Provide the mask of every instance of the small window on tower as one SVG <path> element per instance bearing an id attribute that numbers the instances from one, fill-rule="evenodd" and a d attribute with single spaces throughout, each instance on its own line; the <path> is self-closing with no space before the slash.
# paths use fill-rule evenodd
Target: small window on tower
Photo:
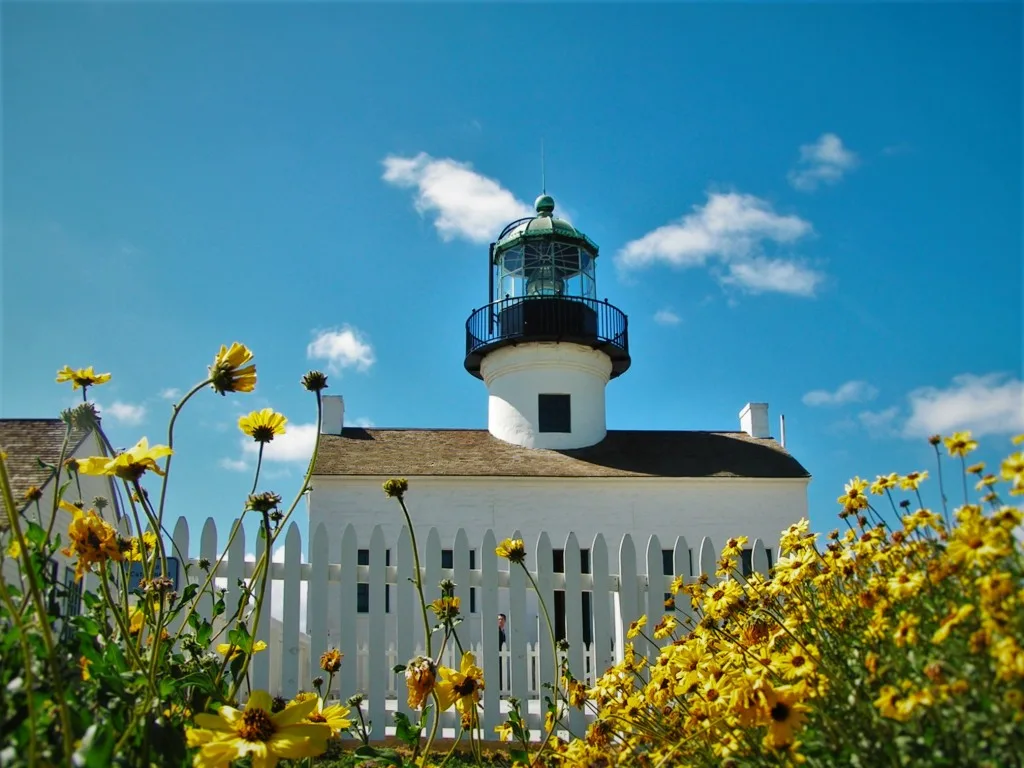
<path id="1" fill-rule="evenodd" d="M 570 394 L 539 394 L 538 408 L 539 424 L 539 432 L 571 433 L 571 425 Z"/>

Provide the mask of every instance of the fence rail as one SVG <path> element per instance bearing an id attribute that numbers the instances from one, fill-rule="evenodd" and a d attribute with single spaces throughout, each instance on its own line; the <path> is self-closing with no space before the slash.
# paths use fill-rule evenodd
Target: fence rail
<path id="1" fill-rule="evenodd" d="M 367 716 L 375 723 L 374 739 L 393 732 L 393 710 L 408 712 L 403 678 L 391 669 L 423 651 L 423 626 L 412 578 L 414 569 L 409 531 L 404 526 L 395 540 L 387 541 L 381 526 L 376 526 L 367 540 L 360 541 L 352 524 L 332 536 L 324 524 L 318 525 L 304 559 L 300 529 L 292 522 L 284 536 L 283 561 L 271 564 L 264 605 L 280 605 L 279 619 L 263 609 L 255 637 L 268 643 L 268 652 L 254 654 L 251 667 L 252 687 L 287 697 L 311 686 L 310 680 L 322 674 L 318 659 L 331 646 L 345 654 L 332 694 L 344 699 L 356 692 L 364 693 Z M 561 572 L 555 572 L 555 551 L 548 533 L 541 533 L 534 542 L 527 541 L 527 565 L 549 610 L 560 592 L 563 611 L 557 620 L 568 644 L 568 664 L 574 675 L 589 682 L 621 658 L 629 624 L 645 613 L 653 626 L 665 612 L 664 601 L 675 573 L 690 581 L 703 572 L 713 581 L 719 553 L 707 536 L 693 550 L 683 535 L 664 545 L 653 535 L 639 551 L 630 534 L 609 545 L 600 533 L 582 549 L 574 533 L 559 543 Z M 511 695 L 527 703 L 529 725 L 539 735 L 543 720 L 543 683 L 554 681 L 556 668 L 547 628 L 538 628 L 536 598 L 522 569 L 496 557 L 497 536 L 489 530 L 472 546 L 463 528 L 443 548 L 440 533 L 432 527 L 421 540 L 421 574 L 427 601 L 438 598 L 441 578 L 452 578 L 467 621 L 457 627 L 462 648 L 474 650 L 485 677 L 481 719 L 484 738 L 491 738 L 507 706 L 504 699 Z M 188 522 L 180 517 L 173 531 L 173 549 L 186 563 L 178 588 L 205 580 L 207 574 L 197 567 L 200 557 L 216 563 L 224 544 L 212 519 L 207 520 L 194 547 Z M 227 606 L 237 606 L 241 591 L 237 581 L 249 579 L 267 544 L 258 538 L 255 559 L 246 560 L 245 530 L 240 528 L 215 576 L 227 589 Z M 768 573 L 770 553 L 759 539 L 754 541 L 744 562 L 748 570 Z M 506 646 L 499 651 L 497 611 L 507 614 Z M 572 710 L 568 724 L 577 734 L 586 726 L 586 714 Z M 441 724 L 452 733 L 457 724 L 452 713 Z M 210 600 L 200 603 L 200 614 L 210 618 Z M 643 643 L 636 651 L 650 657 L 654 649 Z M 452 650 L 448 649 L 446 663 L 458 666 Z M 689 602 L 681 600 L 677 610 L 686 614 Z"/>

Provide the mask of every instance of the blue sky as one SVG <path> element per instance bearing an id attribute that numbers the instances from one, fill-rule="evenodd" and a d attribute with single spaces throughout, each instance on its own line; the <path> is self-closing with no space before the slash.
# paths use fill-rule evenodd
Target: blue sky
<path id="1" fill-rule="evenodd" d="M 608 427 L 734 430 L 744 402 L 768 401 L 773 427 L 785 412 L 789 449 L 811 470 L 812 523 L 821 531 L 834 526 L 835 499 L 849 476 L 934 467 L 925 434 L 965 427 L 985 437 L 982 457 L 994 462 L 1024 426 L 1022 382 L 1021 9 L 1017 4 L 725 5 L 572 5 L 5 4 L 3 22 L 3 417 L 53 416 L 73 398 L 52 380 L 58 367 L 93 365 L 115 377 L 96 393 L 116 444 L 164 440 L 169 388 L 186 389 L 203 376 L 219 344 L 242 340 L 257 353 L 260 381 L 255 396 L 199 396 L 180 422 L 170 512 L 229 521 L 249 488 L 251 460 L 234 425 L 240 412 L 271 405 L 288 415 L 293 430 L 273 445 L 264 485 L 288 496 L 298 484 L 315 411 L 297 381 L 311 366 L 331 369 L 330 392 L 345 394 L 349 422 L 402 427 L 486 427 L 486 388 L 463 371 L 464 323 L 471 309 L 488 301 L 484 267 L 488 241 L 540 193 L 539 146 L 545 140 L 548 188 L 562 212 L 601 246 L 597 291 L 629 314 L 633 367 L 608 388 Z"/>

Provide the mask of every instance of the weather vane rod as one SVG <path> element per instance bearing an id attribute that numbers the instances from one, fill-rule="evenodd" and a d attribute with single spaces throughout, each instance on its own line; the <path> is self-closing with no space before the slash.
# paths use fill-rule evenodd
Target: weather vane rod
<path id="1" fill-rule="evenodd" d="M 542 186 L 542 194 L 546 194 L 546 178 L 545 165 L 544 142 L 543 137 L 541 140 L 541 164 Z"/>

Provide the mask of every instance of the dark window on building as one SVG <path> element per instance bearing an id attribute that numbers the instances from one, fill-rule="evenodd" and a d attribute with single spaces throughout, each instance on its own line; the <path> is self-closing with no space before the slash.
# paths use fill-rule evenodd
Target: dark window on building
<path id="1" fill-rule="evenodd" d="M 564 565 L 564 549 L 553 549 L 553 573 L 564 573 L 565 570 Z"/>
<path id="2" fill-rule="evenodd" d="M 565 590 L 554 590 L 554 611 L 555 615 L 554 619 L 555 627 L 556 641 L 565 639 L 566 635 Z"/>
<path id="3" fill-rule="evenodd" d="M 666 610 L 668 610 L 667 606 L 671 600 L 674 602 L 674 597 L 671 592 L 663 593 L 663 599 L 666 606 Z"/>
<path id="4" fill-rule="evenodd" d="M 581 573 L 586 574 L 591 573 L 590 549 L 580 549 L 581 563 Z"/>
<path id="5" fill-rule="evenodd" d="M 443 549 L 441 552 L 441 567 L 444 569 L 453 569 L 453 550 L 449 549 Z"/>
<path id="6" fill-rule="evenodd" d="M 694 576 L 693 555 L 693 549 L 689 547 L 688 552 L 688 558 L 689 572 L 688 576 Z"/>
<path id="7" fill-rule="evenodd" d="M 748 577 L 753 573 L 752 562 L 752 548 L 744 548 L 741 553 L 741 572 L 744 577 Z"/>
<path id="8" fill-rule="evenodd" d="M 663 565 L 663 575 L 672 576 L 674 575 L 673 556 L 673 549 L 662 549 Z"/>
<path id="9" fill-rule="evenodd" d="M 538 401 L 539 431 L 543 433 L 571 433 L 571 419 L 570 394 L 538 394 Z"/>
<path id="10" fill-rule="evenodd" d="M 773 567 L 774 562 L 773 561 L 773 552 L 771 548 L 767 546 L 766 550 L 767 558 L 769 569 Z"/>
<path id="11" fill-rule="evenodd" d="M 369 584 L 365 583 L 357 583 L 357 613 L 369 613 Z"/>
<path id="12" fill-rule="evenodd" d="M 476 549 L 471 549 L 469 553 L 469 568 L 474 571 L 477 567 L 476 562 Z"/>
<path id="13" fill-rule="evenodd" d="M 475 587 L 470 587 L 470 613 L 477 613 L 477 593 Z"/>
<path id="14" fill-rule="evenodd" d="M 583 642 L 589 647 L 593 641 L 593 619 L 592 602 L 593 596 L 591 591 L 584 591 L 581 596 L 582 598 Z"/>
<path id="15" fill-rule="evenodd" d="M 357 564 L 361 566 L 369 566 L 369 549 L 359 549 L 357 555 Z"/>

